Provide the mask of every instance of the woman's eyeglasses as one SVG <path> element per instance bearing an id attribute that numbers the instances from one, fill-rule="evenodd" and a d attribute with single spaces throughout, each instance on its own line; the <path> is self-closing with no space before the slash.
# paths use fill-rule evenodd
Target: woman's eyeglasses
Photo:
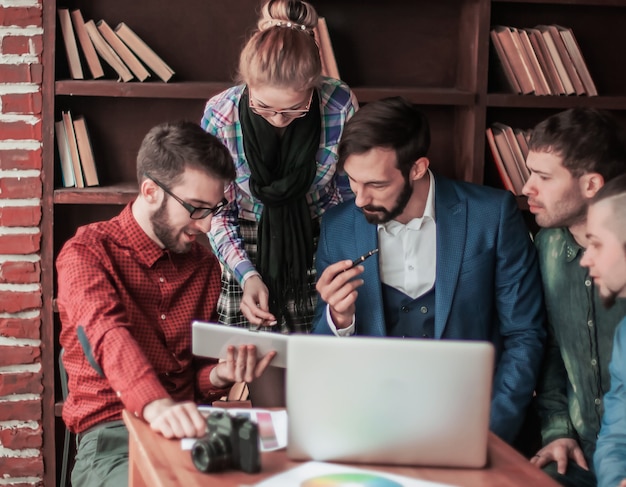
<path id="1" fill-rule="evenodd" d="M 249 108 L 256 114 L 261 116 L 270 118 L 280 114 L 280 115 L 286 119 L 292 119 L 304 117 L 309 111 L 312 100 L 313 94 L 313 89 L 311 92 L 307 105 L 302 109 L 294 109 L 276 110 L 269 108 L 261 107 L 257 107 L 253 105 L 252 95 L 251 97 L 249 93 Z"/>
<path id="2" fill-rule="evenodd" d="M 225 206 L 228 202 L 226 198 L 224 198 L 214 207 L 196 207 L 186 202 L 169 190 L 166 186 L 156 179 L 145 173 L 145 176 L 159 186 L 165 192 L 172 197 L 186 209 L 190 214 L 190 219 L 199 220 L 206 218 L 210 215 L 215 215 L 222 211 Z"/>

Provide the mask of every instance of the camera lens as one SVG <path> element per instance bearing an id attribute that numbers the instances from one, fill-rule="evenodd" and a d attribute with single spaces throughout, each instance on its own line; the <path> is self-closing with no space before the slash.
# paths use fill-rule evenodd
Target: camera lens
<path id="1" fill-rule="evenodd" d="M 197 440 L 193 445 L 191 452 L 193 462 L 197 469 L 203 472 L 217 472 L 225 470 L 231 467 L 232 461 L 232 452 L 231 447 L 227 439 L 224 439 L 221 435 L 213 434 L 214 435 Z"/>

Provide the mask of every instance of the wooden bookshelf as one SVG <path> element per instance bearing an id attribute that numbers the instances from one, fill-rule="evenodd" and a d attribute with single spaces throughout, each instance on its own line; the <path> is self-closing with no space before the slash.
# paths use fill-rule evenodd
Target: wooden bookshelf
<path id="1" fill-rule="evenodd" d="M 502 187 L 484 136 L 486 127 L 497 121 L 526 130 L 547 116 L 569 107 L 584 106 L 610 109 L 626 122 L 626 67 L 616 61 L 614 53 L 625 50 L 626 0 L 458 0 L 410 2 L 399 0 L 311 0 L 320 15 L 325 16 L 339 70 L 344 80 L 352 87 L 361 105 L 387 96 L 401 95 L 423 106 L 429 118 L 432 132 L 431 162 L 434 169 L 449 177 Z M 43 2 L 44 20 L 43 150 L 42 282 L 44 302 L 42 314 L 43 371 L 56 370 L 59 324 L 51 302 L 56 293 L 54 263 L 57 252 L 79 225 L 114 216 L 134 197 L 136 189 L 135 157 L 143 136 L 155 124 L 169 120 L 185 119 L 199 122 L 207 99 L 232 85 L 240 49 L 256 21 L 260 0 L 189 0 L 182 9 L 178 3 L 162 0 L 47 0 Z M 513 95 L 498 81 L 496 60 L 491 58 L 489 31 L 495 25 L 530 27 L 540 24 L 558 24 L 572 28 L 599 93 L 598 97 Z M 106 20 L 112 27 L 124 21 L 177 73 L 167 84 L 154 75 L 144 82 L 117 83 L 113 72 L 105 67 L 105 77 L 95 80 L 73 80 L 70 75 L 56 13 L 58 8 L 80 9 L 85 20 Z M 101 186 L 87 189 L 61 188 L 59 163 L 54 140 L 54 123 L 65 109 L 87 118 Z M 54 417 L 54 405 L 61 397 L 58 381 L 53 374 L 45 373 L 43 406 L 45 485 L 55 485 L 59 468 L 55 437 L 64 435 Z M 520 208 L 524 208 L 524 198 L 519 199 Z"/>

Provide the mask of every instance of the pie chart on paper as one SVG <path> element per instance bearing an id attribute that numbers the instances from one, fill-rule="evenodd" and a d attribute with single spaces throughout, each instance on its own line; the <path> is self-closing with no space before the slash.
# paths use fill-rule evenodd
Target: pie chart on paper
<path id="1" fill-rule="evenodd" d="M 340 473 L 328 474 L 310 478 L 301 483 L 299 487 L 402 487 L 402 484 L 390 479 L 373 474 L 367 473 Z"/>

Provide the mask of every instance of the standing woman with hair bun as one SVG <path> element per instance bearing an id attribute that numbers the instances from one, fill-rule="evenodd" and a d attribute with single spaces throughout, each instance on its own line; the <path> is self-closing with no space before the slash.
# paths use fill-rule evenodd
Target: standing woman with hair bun
<path id="1" fill-rule="evenodd" d="M 313 28 L 317 25 L 318 15 L 309 3 L 297 0 L 271 0 L 264 4 L 257 28 L 241 52 L 237 85 L 215 96 L 207 102 L 201 124 L 204 129 L 218 137 L 230 151 L 235 163 L 237 178 L 224 192 L 229 203 L 224 211 L 214 217 L 208 236 L 214 251 L 223 264 L 222 287 L 218 308 L 220 323 L 245 327 L 272 326 L 283 332 L 310 332 L 316 301 L 314 259 L 320 220 L 325 210 L 353 196 L 346 178 L 336 173 L 337 147 L 344 125 L 359 106 L 348 85 L 339 80 L 323 77 L 318 47 L 313 36 Z"/>

